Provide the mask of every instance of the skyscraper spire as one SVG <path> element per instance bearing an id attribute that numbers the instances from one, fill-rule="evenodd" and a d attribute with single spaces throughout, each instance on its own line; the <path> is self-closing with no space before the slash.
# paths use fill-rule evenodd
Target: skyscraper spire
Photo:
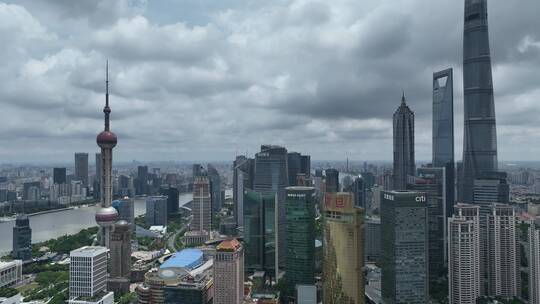
<path id="1" fill-rule="evenodd" d="M 402 88 L 402 97 L 401 101 L 402 105 L 405 105 L 406 103 L 404 94 L 404 90 Z"/>
<path id="2" fill-rule="evenodd" d="M 109 80 L 108 65 L 108 61 L 107 59 L 106 66 L 106 102 L 103 111 L 105 115 L 105 131 L 109 131 L 110 129 L 110 116 L 111 110 L 109 106 Z"/>
<path id="3" fill-rule="evenodd" d="M 393 115 L 393 155 L 393 168 L 394 182 L 393 189 L 398 190 L 406 190 L 407 176 L 410 175 L 415 175 L 415 163 L 414 140 L 414 114 L 406 104 L 405 102 L 404 91 L 402 94 L 402 100 L 400 105 Z"/>

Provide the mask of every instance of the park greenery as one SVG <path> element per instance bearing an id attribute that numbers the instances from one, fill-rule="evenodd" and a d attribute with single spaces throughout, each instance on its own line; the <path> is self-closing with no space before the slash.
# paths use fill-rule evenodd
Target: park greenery
<path id="1" fill-rule="evenodd" d="M 49 299 L 48 303 L 65 303 L 68 297 L 69 277 L 69 271 L 45 271 L 37 274 L 35 280 L 38 285 L 36 288 L 29 289 L 23 292 L 24 300 L 26 302 L 38 300 L 45 300 Z"/>
<path id="2" fill-rule="evenodd" d="M 128 293 L 121 296 L 116 296 L 115 294 L 115 303 L 122 304 L 127 304 L 136 303 L 137 298 L 137 294 L 133 292 L 129 293 Z"/>
<path id="3" fill-rule="evenodd" d="M 8 287 L 1 287 L 0 290 L 0 297 L 10 298 L 10 297 L 14 296 L 19 293 L 16 289 Z"/>
<path id="4" fill-rule="evenodd" d="M 40 251 L 40 248 L 45 247 L 49 248 L 49 251 L 58 253 L 59 254 L 69 254 L 69 252 L 80 247 L 92 245 L 93 242 L 98 230 L 98 227 L 93 227 L 82 230 L 76 234 L 72 235 L 65 235 L 58 238 L 49 240 L 41 243 L 34 244 L 32 247 L 32 257 L 40 257 L 46 252 Z"/>

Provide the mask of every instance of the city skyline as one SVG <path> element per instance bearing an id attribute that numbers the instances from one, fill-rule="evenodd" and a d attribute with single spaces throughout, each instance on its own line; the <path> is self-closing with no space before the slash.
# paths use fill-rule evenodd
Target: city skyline
<path id="1" fill-rule="evenodd" d="M 421 1 L 409 2 L 398 10 L 388 2 L 355 4 L 338 1 L 330 6 L 323 3 L 296 1 L 246 5 L 225 1 L 218 4 L 190 1 L 181 5 L 171 0 L 158 4 L 139 1 L 99 2 L 89 1 L 79 8 L 59 1 L 51 5 L 19 0 L 11 4 L 0 3 L 0 14 L 5 22 L 0 31 L 12 48 L 3 50 L 2 86 L 0 97 L 6 104 L 0 117 L 6 124 L 0 139 L 10 141 L 10 147 L 0 149 L 1 162 L 32 162 L 38 155 L 40 161 L 53 162 L 71 158 L 75 151 L 97 152 L 91 141 L 101 125 L 99 111 L 102 101 L 102 72 L 100 68 L 108 57 L 111 62 L 111 94 L 116 103 L 115 130 L 123 140 L 116 153 L 119 163 L 135 159 L 149 161 L 214 159 L 227 160 L 246 151 L 252 156 L 260 144 L 272 143 L 287 146 L 290 151 L 309 151 L 313 159 L 340 160 L 391 160 L 391 115 L 403 88 L 417 116 L 416 152 L 419 160 L 429 160 L 431 152 L 431 77 L 433 72 L 450 67 L 454 69 L 455 143 L 456 160 L 461 159 L 463 110 L 461 47 L 464 3 L 454 1 L 432 4 L 434 9 L 418 10 Z M 534 13 L 540 5 L 529 0 L 514 18 L 515 1 L 490 3 L 490 34 L 500 161 L 535 160 L 540 148 L 533 145 L 540 133 L 534 121 L 540 109 L 536 104 L 538 71 L 534 69 L 540 47 Z M 160 36 L 167 43 L 159 48 L 150 42 Z M 277 45 L 285 46 L 280 51 L 267 52 Z M 339 151 L 331 148 L 339 144 L 345 148 Z M 141 34 L 135 40 L 130 30 Z M 15 117 L 26 117 L 22 125 Z M 387 19 L 384 26 L 373 27 Z M 435 47 L 428 41 L 440 41 Z M 83 42 L 78 36 L 89 37 Z M 26 51 L 14 52 L 17 47 Z"/>

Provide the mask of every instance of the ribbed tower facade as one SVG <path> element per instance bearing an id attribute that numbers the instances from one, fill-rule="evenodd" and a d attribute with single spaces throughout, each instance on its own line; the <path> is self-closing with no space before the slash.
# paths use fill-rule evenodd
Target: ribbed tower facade
<path id="1" fill-rule="evenodd" d="M 407 177 L 408 175 L 415 176 L 415 163 L 414 140 L 414 114 L 407 105 L 405 100 L 405 96 L 403 95 L 400 105 L 393 116 L 393 174 L 394 178 L 393 185 L 393 189 L 398 190 L 406 190 Z"/>
<path id="2" fill-rule="evenodd" d="M 473 186 L 475 177 L 483 172 L 497 171 L 497 149 L 496 126 L 490 52 L 488 30 L 487 0 L 465 0 L 463 55 L 464 110 L 463 176 L 463 201 L 467 203 L 473 203 Z"/>
<path id="3" fill-rule="evenodd" d="M 476 299 L 481 295 L 480 258 L 480 239 L 479 235 L 480 225 L 479 207 L 467 204 L 459 204 L 455 206 L 455 214 L 448 222 L 448 266 L 449 304 L 472 304 L 476 303 Z"/>
<path id="4" fill-rule="evenodd" d="M 112 151 L 117 143 L 117 137 L 114 133 L 110 131 L 110 117 L 111 109 L 109 106 L 109 95 L 108 90 L 109 86 L 108 73 L 108 65 L 107 63 L 106 82 L 106 103 L 103 110 L 104 114 L 104 131 L 98 134 L 96 141 L 101 150 L 101 179 L 101 209 L 96 213 L 95 217 L 96 221 L 100 227 L 100 235 L 99 239 L 100 245 L 109 248 L 110 238 L 110 232 L 114 223 L 118 217 L 118 213 L 115 208 L 111 206 L 112 202 Z"/>

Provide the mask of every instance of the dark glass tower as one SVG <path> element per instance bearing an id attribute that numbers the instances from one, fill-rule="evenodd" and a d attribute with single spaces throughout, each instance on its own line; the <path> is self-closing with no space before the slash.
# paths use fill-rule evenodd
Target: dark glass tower
<path id="1" fill-rule="evenodd" d="M 408 175 L 415 176 L 415 162 L 414 139 L 414 114 L 406 104 L 404 94 L 403 94 L 401 103 L 393 116 L 393 175 L 394 177 L 393 188 L 397 190 L 406 190 L 407 177 Z"/>
<path id="2" fill-rule="evenodd" d="M 211 196 L 212 212 L 213 214 L 218 213 L 221 209 L 222 205 L 221 196 L 221 179 L 219 173 L 215 167 L 210 164 L 209 163 L 207 167 L 208 175 L 210 182 L 210 188 Z"/>
<path id="3" fill-rule="evenodd" d="M 31 247 L 31 240 L 32 230 L 29 225 L 29 218 L 25 215 L 17 217 L 15 224 L 13 228 L 13 248 L 12 255 L 14 259 L 30 260 L 32 256 Z"/>
<path id="4" fill-rule="evenodd" d="M 253 190 L 263 195 L 272 195 L 277 194 L 278 224 L 278 248 L 279 266 L 283 268 L 285 261 L 286 236 L 285 223 L 285 189 L 288 185 L 287 151 L 284 147 L 269 145 L 262 145 L 260 152 L 255 155 L 255 166 Z"/>
<path id="5" fill-rule="evenodd" d="M 339 192 L 339 171 L 336 169 L 326 169 L 325 172 L 326 177 L 325 178 L 325 189 L 326 193 L 334 193 Z"/>
<path id="6" fill-rule="evenodd" d="M 56 184 L 66 184 L 67 177 L 66 172 L 66 168 L 54 168 L 53 171 L 53 183 Z"/>
<path id="7" fill-rule="evenodd" d="M 297 284 L 310 284 L 315 284 L 315 197 L 314 188 L 310 187 L 288 187 L 286 190 L 286 232 L 287 237 L 285 278 L 286 286 L 286 298 L 294 296 L 294 291 Z"/>
<path id="8" fill-rule="evenodd" d="M 446 216 L 451 217 L 453 210 L 453 206 L 455 202 L 455 178 L 454 143 L 453 81 L 453 69 L 448 69 L 434 73 L 433 78 L 433 107 L 432 154 L 432 158 L 433 167 L 444 167 L 446 176 Z"/>
<path id="9" fill-rule="evenodd" d="M 265 271 L 267 275 L 276 278 L 277 274 L 276 263 L 277 265 L 276 246 L 277 233 L 276 228 L 276 212 L 275 195 L 263 195 L 251 190 L 245 190 L 243 195 L 244 209 L 243 218 L 244 226 L 245 262 L 245 270 L 248 274 L 257 271 Z"/>
<path id="10" fill-rule="evenodd" d="M 464 111 L 463 175 L 463 201 L 472 204 L 473 198 L 474 179 L 480 174 L 487 171 L 497 171 L 497 149 L 495 113 L 488 29 L 487 0 L 465 0 L 464 27 L 463 54 Z"/>

